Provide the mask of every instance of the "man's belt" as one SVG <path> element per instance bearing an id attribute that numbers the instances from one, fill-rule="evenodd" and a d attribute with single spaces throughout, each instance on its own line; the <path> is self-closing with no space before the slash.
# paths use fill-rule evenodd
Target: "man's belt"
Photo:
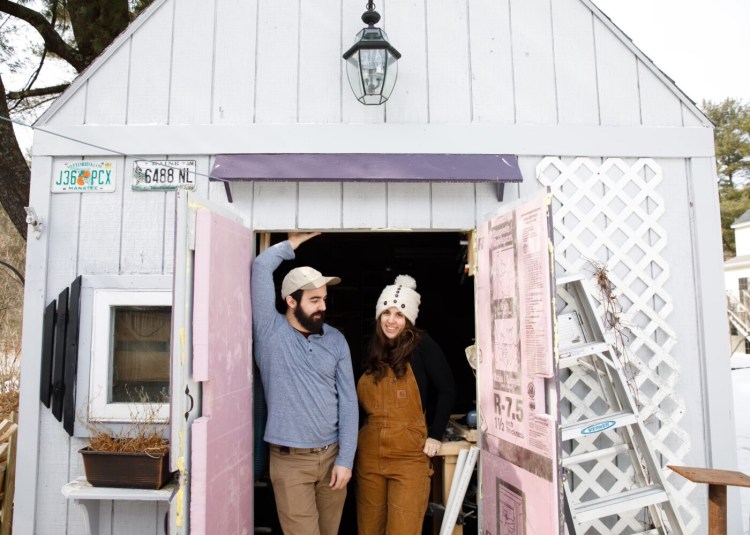
<path id="1" fill-rule="evenodd" d="M 333 443 L 321 447 L 311 448 L 300 448 L 270 444 L 270 448 L 274 449 L 283 455 L 295 454 L 312 453 L 319 453 L 327 450 L 332 447 L 338 443 Z"/>

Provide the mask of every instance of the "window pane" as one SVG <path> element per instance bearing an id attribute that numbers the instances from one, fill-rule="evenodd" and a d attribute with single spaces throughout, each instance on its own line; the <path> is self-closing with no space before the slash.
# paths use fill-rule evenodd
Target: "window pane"
<path id="1" fill-rule="evenodd" d="M 739 290 L 742 291 L 748 290 L 748 278 L 739 278 L 738 282 L 739 286 Z"/>
<path id="2" fill-rule="evenodd" d="M 169 361 L 171 314 L 171 307 L 161 307 L 117 306 L 112 309 L 114 330 L 113 339 L 111 402 L 152 402 L 167 403 L 169 399 Z"/>

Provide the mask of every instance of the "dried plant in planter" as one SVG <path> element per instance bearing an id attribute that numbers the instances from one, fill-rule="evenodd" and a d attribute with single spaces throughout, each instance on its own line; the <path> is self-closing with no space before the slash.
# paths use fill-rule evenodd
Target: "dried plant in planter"
<path id="1" fill-rule="evenodd" d="M 159 403 L 149 401 L 142 389 L 138 394 L 138 399 L 131 409 L 131 421 L 118 433 L 101 423 L 88 420 L 86 424 L 90 432 L 89 445 L 81 450 L 87 480 L 94 486 L 122 487 L 156 489 L 160 488 L 170 479 L 168 458 L 170 441 L 162 436 L 168 424 L 158 418 Z"/>
<path id="2" fill-rule="evenodd" d="M 87 420 L 86 425 L 89 431 L 89 449 L 96 451 L 151 453 L 157 455 L 169 452 L 169 440 L 162 436 L 169 423 L 158 419 L 159 404 L 166 402 L 166 395 L 162 395 L 163 401 L 157 402 L 151 401 L 146 393 L 141 389 L 136 391 L 135 395 L 129 392 L 128 395 L 134 404 L 130 410 L 131 416 L 130 421 L 120 432 L 116 432 L 99 422 Z"/>

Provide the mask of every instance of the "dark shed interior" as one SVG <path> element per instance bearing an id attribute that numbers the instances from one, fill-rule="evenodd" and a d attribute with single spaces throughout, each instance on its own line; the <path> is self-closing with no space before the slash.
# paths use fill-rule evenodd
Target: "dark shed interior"
<path id="1" fill-rule="evenodd" d="M 457 384 L 457 398 L 453 413 L 464 413 L 475 408 L 476 384 L 472 369 L 467 363 L 464 350 L 474 342 L 474 280 L 465 272 L 467 252 L 466 234 L 458 232 L 370 232 L 366 233 L 327 233 L 308 241 L 297 250 L 295 260 L 282 264 L 275 274 L 277 290 L 286 273 L 295 266 L 309 265 L 329 276 L 341 277 L 342 283 L 330 288 L 327 306 L 327 322 L 342 331 L 350 345 L 355 379 L 360 375 L 360 362 L 373 329 L 376 300 L 385 286 L 392 284 L 398 274 L 408 274 L 416 280 L 421 303 L 416 326 L 428 332 L 438 342 L 451 366 Z M 275 525 L 271 496 L 261 488 L 256 488 L 256 526 Z M 356 533 L 356 522 L 353 501 L 348 498 L 340 533 Z M 285 240 L 285 234 L 272 234 L 271 244 Z M 349 496 L 353 496 L 353 485 L 349 485 Z"/>

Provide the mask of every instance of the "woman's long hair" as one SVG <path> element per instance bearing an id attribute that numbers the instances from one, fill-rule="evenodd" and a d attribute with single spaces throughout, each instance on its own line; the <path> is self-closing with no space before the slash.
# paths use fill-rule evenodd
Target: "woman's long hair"
<path id="1" fill-rule="evenodd" d="M 422 339 L 422 331 L 417 328 L 406 318 L 404 330 L 394 339 L 389 339 L 383 332 L 381 325 L 380 318 L 377 318 L 373 335 L 370 340 L 363 364 L 364 373 L 372 375 L 376 384 L 385 377 L 390 366 L 397 378 L 401 378 L 406 372 L 407 365 L 410 361 L 412 354 Z"/>

